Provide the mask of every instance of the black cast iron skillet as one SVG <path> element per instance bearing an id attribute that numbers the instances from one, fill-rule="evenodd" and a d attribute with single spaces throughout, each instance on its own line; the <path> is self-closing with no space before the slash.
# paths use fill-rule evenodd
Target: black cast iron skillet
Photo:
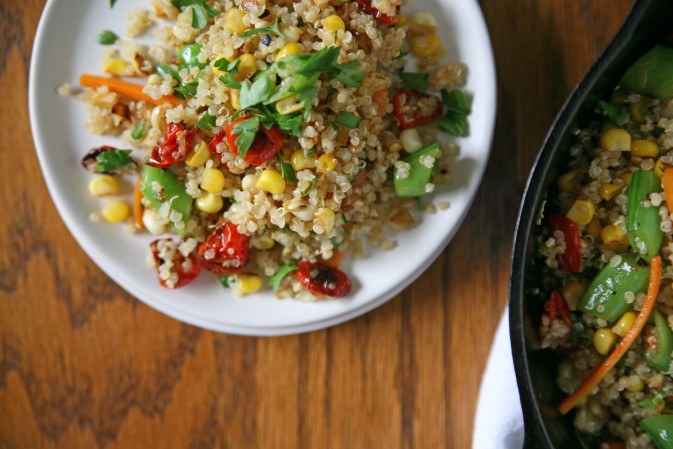
<path id="1" fill-rule="evenodd" d="M 535 238 L 541 230 L 537 223 L 539 214 L 553 212 L 553 205 L 547 204 L 544 212 L 545 198 L 554 198 L 556 178 L 567 169 L 568 151 L 573 141 L 569 131 L 574 124 L 581 126 L 588 123 L 589 99 L 596 96 L 607 99 L 626 68 L 654 45 L 667 40 L 673 27 L 673 0 L 636 0 L 619 32 L 589 70 L 565 104 L 548 134 L 529 178 L 519 215 L 514 245 L 510 283 L 510 332 L 515 368 L 524 416 L 525 432 L 524 449 L 551 448 L 571 448 L 580 447 L 573 429 L 571 416 L 561 417 L 556 408 L 564 395 L 554 386 L 559 359 L 549 351 L 538 349 L 536 332 L 544 301 L 540 271 L 541 260 L 534 258 L 536 249 Z"/>

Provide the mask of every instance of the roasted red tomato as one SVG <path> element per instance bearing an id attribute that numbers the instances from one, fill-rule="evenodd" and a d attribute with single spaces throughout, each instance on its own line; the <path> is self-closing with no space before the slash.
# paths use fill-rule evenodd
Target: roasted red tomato
<path id="1" fill-rule="evenodd" d="M 570 311 L 568 306 L 564 298 L 560 292 L 554 289 L 551 294 L 550 298 L 545 305 L 545 309 L 548 311 L 547 316 L 552 320 L 562 320 L 569 326 L 571 326 Z"/>
<path id="2" fill-rule="evenodd" d="M 377 20 L 381 22 L 389 25 L 393 24 L 396 20 L 397 16 L 399 12 L 399 7 L 396 8 L 396 14 L 391 16 L 382 13 L 376 8 L 371 5 L 371 0 L 355 0 L 361 10 L 373 16 Z"/>
<path id="3" fill-rule="evenodd" d="M 429 94 L 421 93 L 411 90 L 402 90 L 393 97 L 393 113 L 399 122 L 401 127 L 405 129 L 417 127 L 437 120 L 443 116 L 443 105 L 442 101 L 439 97 Z"/>
<path id="4" fill-rule="evenodd" d="M 163 286 L 169 288 L 178 288 L 188 284 L 194 280 L 201 271 L 201 267 L 195 256 L 191 254 L 186 258 L 178 251 L 177 246 L 170 238 L 154 240 L 150 245 L 154 259 L 157 272 L 160 273 L 160 267 L 168 261 L 164 255 L 168 253 L 172 254 L 171 261 L 173 265 L 170 270 L 171 274 L 177 275 L 168 280 L 163 279 L 159 276 L 159 283 Z M 168 246 L 168 251 L 164 251 L 164 246 Z"/>
<path id="5" fill-rule="evenodd" d="M 219 131 L 213 138 L 208 145 L 210 153 L 215 156 L 219 159 L 221 159 L 222 154 L 217 151 L 217 145 L 224 141 L 226 137 L 226 132 L 224 131 Z"/>
<path id="6" fill-rule="evenodd" d="M 548 218 L 547 223 L 547 229 L 552 237 L 556 231 L 562 231 L 566 247 L 565 253 L 557 255 L 558 267 L 565 272 L 574 273 L 580 271 L 582 258 L 581 251 L 580 235 L 576 224 L 572 221 L 563 215 L 555 214 Z"/>
<path id="7" fill-rule="evenodd" d="M 243 160 L 254 166 L 259 166 L 271 159 L 276 155 L 282 146 L 283 140 L 279 129 L 274 124 L 270 129 L 266 129 L 263 125 L 260 125 L 259 130 L 251 146 L 243 158 Z M 251 117 L 240 117 L 232 122 L 226 129 L 226 142 L 228 146 L 233 153 L 238 154 L 238 146 L 235 142 L 240 135 L 234 134 L 234 128 L 237 124 L 250 118 Z"/>
<path id="8" fill-rule="evenodd" d="M 198 248 L 198 257 L 201 264 L 205 269 L 219 275 L 235 274 L 241 271 L 248 259 L 249 253 L 249 238 L 245 235 L 238 232 L 236 225 L 230 222 L 222 222 L 215 229 Z"/>
<path id="9" fill-rule="evenodd" d="M 340 270 L 321 263 L 298 262 L 298 270 L 292 274 L 308 290 L 313 293 L 334 297 L 342 297 L 347 295 L 351 289 L 351 282 L 346 274 Z"/>
<path id="10" fill-rule="evenodd" d="M 192 145 L 194 137 L 194 130 L 185 128 L 181 123 L 172 123 L 168 125 L 164 136 L 153 149 L 149 159 L 146 163 L 151 166 L 159 168 L 166 168 L 184 159 Z"/>

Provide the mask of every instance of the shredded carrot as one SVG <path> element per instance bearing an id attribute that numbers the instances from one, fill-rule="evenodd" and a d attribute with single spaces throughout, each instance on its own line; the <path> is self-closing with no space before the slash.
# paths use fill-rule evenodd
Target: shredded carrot
<path id="1" fill-rule="evenodd" d="M 139 176 L 134 189 L 133 204 L 134 220 L 136 225 L 140 230 L 144 229 L 144 224 L 142 219 L 143 215 L 143 207 L 141 201 L 143 195 L 140 188 L 141 181 L 141 177 Z"/>
<path id="2" fill-rule="evenodd" d="M 662 183 L 662 186 L 667 206 L 669 213 L 673 214 L 673 168 L 670 167 L 665 169 L 661 179 Z"/>
<path id="3" fill-rule="evenodd" d="M 180 100 L 175 95 L 165 96 L 156 100 L 143 92 L 143 86 L 117 79 L 87 74 L 83 74 L 80 78 L 80 85 L 84 87 L 93 88 L 97 88 L 103 86 L 107 86 L 109 90 L 121 95 L 135 100 L 144 101 L 156 105 L 168 103 L 174 106 L 182 104 Z"/>
<path id="4" fill-rule="evenodd" d="M 611 354 L 598 366 L 578 389 L 564 400 L 558 407 L 561 414 L 564 415 L 572 409 L 594 389 L 611 369 L 615 366 L 635 341 L 642 331 L 654 307 L 659 291 L 661 276 L 661 256 L 654 256 L 650 263 L 650 277 L 647 295 L 643 303 L 642 307 L 631 328 L 623 338 L 618 343 Z"/>

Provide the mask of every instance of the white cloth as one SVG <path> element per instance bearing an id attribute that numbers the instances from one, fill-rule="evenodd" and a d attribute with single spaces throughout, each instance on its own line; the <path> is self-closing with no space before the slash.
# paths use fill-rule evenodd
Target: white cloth
<path id="1" fill-rule="evenodd" d="M 509 313 L 505 311 L 497 329 L 480 389 L 474 427 L 472 443 L 473 449 L 522 449 L 524 437 L 523 418 L 514 369 L 509 334 Z"/>

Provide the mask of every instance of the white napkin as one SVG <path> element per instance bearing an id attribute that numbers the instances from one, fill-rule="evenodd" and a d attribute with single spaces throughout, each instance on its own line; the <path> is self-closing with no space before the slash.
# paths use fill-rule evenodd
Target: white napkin
<path id="1" fill-rule="evenodd" d="M 523 418 L 514 369 L 509 334 L 509 319 L 508 314 L 506 310 L 498 326 L 480 389 L 474 427 L 472 443 L 473 449 L 522 449 L 524 437 Z"/>

